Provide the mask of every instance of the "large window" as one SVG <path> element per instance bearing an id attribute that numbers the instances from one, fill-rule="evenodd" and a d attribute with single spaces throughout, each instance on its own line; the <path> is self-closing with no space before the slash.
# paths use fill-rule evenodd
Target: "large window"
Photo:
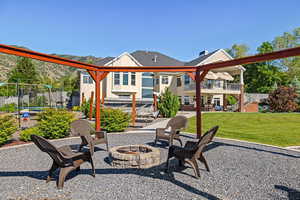
<path id="1" fill-rule="evenodd" d="M 131 72 L 131 85 L 136 85 L 136 73 L 135 72 Z"/>
<path id="2" fill-rule="evenodd" d="M 88 75 L 83 75 L 83 83 L 86 84 L 92 84 L 93 83 L 93 79 Z"/>
<path id="3" fill-rule="evenodd" d="M 128 73 L 129 72 L 123 72 L 123 85 L 128 85 L 128 77 L 129 79 L 128 75 L 129 76 Z"/>
<path id="4" fill-rule="evenodd" d="M 143 88 L 142 91 L 142 98 L 153 98 L 153 89 L 151 89 Z"/>
<path id="5" fill-rule="evenodd" d="M 120 72 L 114 72 L 114 85 L 120 85 Z"/>
<path id="6" fill-rule="evenodd" d="M 142 87 L 153 87 L 153 78 L 144 78 L 143 76 L 142 81 Z"/>
<path id="7" fill-rule="evenodd" d="M 184 76 L 184 83 L 185 85 L 189 85 L 190 83 L 190 78 L 186 73 Z"/>
<path id="8" fill-rule="evenodd" d="M 168 84 L 169 80 L 169 77 L 167 76 L 162 76 L 162 84 Z"/>
<path id="9" fill-rule="evenodd" d="M 222 84 L 222 80 L 215 80 L 215 87 L 217 88 L 221 88 Z"/>
<path id="10" fill-rule="evenodd" d="M 190 105 L 190 100 L 189 96 L 184 96 L 184 105 Z"/>
<path id="11" fill-rule="evenodd" d="M 182 85 L 181 82 L 181 77 L 177 77 L 176 81 L 177 79 L 177 87 L 180 87 Z"/>

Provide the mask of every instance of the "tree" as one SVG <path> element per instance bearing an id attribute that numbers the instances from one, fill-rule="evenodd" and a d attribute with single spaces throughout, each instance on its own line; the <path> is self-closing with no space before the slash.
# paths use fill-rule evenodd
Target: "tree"
<path id="1" fill-rule="evenodd" d="M 295 88 L 291 87 L 283 86 L 281 86 L 269 94 L 268 102 L 270 106 L 270 110 L 273 112 L 292 112 L 296 110 L 298 106 L 296 101 L 298 96 L 295 90 Z"/>
<path id="2" fill-rule="evenodd" d="M 239 58 L 244 57 L 248 55 L 249 47 L 247 45 L 243 44 L 234 44 L 230 49 L 226 49 L 227 53 L 228 53 L 234 58 Z"/>
<path id="3" fill-rule="evenodd" d="M 297 102 L 300 106 L 300 82 L 297 78 L 296 75 L 293 80 L 291 82 L 290 86 L 295 88 L 295 92 L 296 92 L 298 96 L 297 101 Z"/>
<path id="4" fill-rule="evenodd" d="M 39 79 L 36 69 L 35 65 L 33 64 L 31 59 L 22 57 L 23 58 L 19 58 L 17 64 L 12 70 L 9 75 L 9 77 L 8 81 L 11 82 L 19 82 L 33 84 L 33 83 L 37 83 Z"/>
<path id="5" fill-rule="evenodd" d="M 178 96 L 175 95 L 167 88 L 163 94 L 159 96 L 158 109 L 160 113 L 163 117 L 168 117 L 166 118 L 174 117 L 177 113 L 179 109 L 180 105 L 179 99 Z"/>
<path id="6" fill-rule="evenodd" d="M 283 33 L 283 35 L 279 36 L 274 39 L 272 43 L 274 50 L 280 50 L 288 48 L 292 48 L 295 47 L 300 46 L 300 27 L 294 29 L 291 33 L 287 32 Z M 300 77 L 300 56 L 296 56 L 298 57 L 291 57 L 283 59 L 281 59 L 277 61 L 277 65 L 287 72 L 287 73 L 289 77 L 293 77 L 295 76 Z"/>
<path id="7" fill-rule="evenodd" d="M 268 93 L 274 90 L 274 87 L 275 83 L 280 85 L 284 78 L 284 76 L 278 67 L 273 64 L 273 62 L 267 61 L 268 62 L 263 62 L 245 65 L 246 70 L 244 74 L 246 92 L 253 93 Z M 257 52 L 260 54 L 268 53 L 273 51 L 273 48 L 271 43 L 267 42 L 264 42 L 257 48 Z"/>

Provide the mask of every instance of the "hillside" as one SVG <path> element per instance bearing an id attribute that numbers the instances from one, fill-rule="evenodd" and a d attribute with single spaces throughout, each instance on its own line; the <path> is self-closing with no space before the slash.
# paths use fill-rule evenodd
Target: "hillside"
<path id="1" fill-rule="evenodd" d="M 44 62 L 36 60 L 33 60 L 33 62 L 37 68 L 39 75 L 45 77 L 49 77 L 52 79 L 57 80 L 66 75 L 70 75 L 77 71 L 78 69 L 73 68 L 60 65 L 57 64 Z M 0 53 L 0 81 L 4 81 L 7 79 L 8 75 L 12 68 L 16 65 L 18 57 L 16 56 L 4 54 Z M 78 56 L 63 54 L 64 55 L 56 54 L 51 54 L 53 55 L 83 62 L 95 62 L 101 60 L 102 58 L 91 56 Z M 29 48 L 17 46 L 16 47 L 27 49 Z"/>

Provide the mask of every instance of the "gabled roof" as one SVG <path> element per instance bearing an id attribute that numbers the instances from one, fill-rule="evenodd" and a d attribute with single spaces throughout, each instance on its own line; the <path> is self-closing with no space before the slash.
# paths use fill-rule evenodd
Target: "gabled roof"
<path id="1" fill-rule="evenodd" d="M 220 50 L 221 49 L 218 49 L 214 51 L 205 55 L 201 56 L 199 56 L 199 57 L 195 59 L 185 63 L 185 66 L 196 66 L 205 60 L 212 55 Z"/>
<path id="2" fill-rule="evenodd" d="M 150 51 L 143 51 L 139 50 L 132 53 L 131 54 L 141 65 L 146 66 L 183 66 L 184 64 L 184 62 L 178 60 L 170 57 L 158 52 Z"/>
<path id="3" fill-rule="evenodd" d="M 99 61 L 95 62 L 95 65 L 102 66 L 103 66 L 107 63 L 114 59 L 116 57 L 106 57 L 104 58 Z"/>

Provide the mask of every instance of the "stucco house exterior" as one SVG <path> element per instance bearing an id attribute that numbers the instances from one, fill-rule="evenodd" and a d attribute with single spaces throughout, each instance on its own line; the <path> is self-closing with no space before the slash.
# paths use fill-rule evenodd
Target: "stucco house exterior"
<path id="1" fill-rule="evenodd" d="M 135 93 L 137 102 L 144 104 L 153 102 L 153 93 L 159 95 L 164 92 L 167 87 L 179 97 L 182 104 L 182 108 L 190 110 L 194 108 L 195 100 L 195 83 L 188 74 L 180 73 L 150 73 L 128 72 L 113 72 L 108 74 L 106 78 L 102 82 L 101 93 L 101 97 L 105 103 L 126 103 L 131 102 L 132 94 Z M 230 60 L 233 59 L 227 52 L 222 49 L 218 49 L 210 53 L 206 51 L 201 52 L 198 58 L 188 62 L 183 62 L 158 52 L 150 51 L 136 51 L 132 53 L 125 52 L 117 57 L 107 57 L 94 64 L 104 66 L 137 66 L 141 67 L 146 66 L 200 66 L 207 63 Z M 235 95 L 242 103 L 243 99 L 243 72 L 245 69 L 241 66 L 235 66 L 224 69 L 212 70 L 206 75 L 205 80 L 202 84 L 202 104 L 205 110 L 207 105 L 219 106 L 221 108 L 226 108 L 226 95 Z M 80 74 L 80 88 L 81 102 L 83 94 L 85 99 L 89 99 L 92 91 L 94 91 L 95 85 L 88 73 L 82 71 Z M 239 82 L 234 81 L 235 76 L 239 76 Z"/>

